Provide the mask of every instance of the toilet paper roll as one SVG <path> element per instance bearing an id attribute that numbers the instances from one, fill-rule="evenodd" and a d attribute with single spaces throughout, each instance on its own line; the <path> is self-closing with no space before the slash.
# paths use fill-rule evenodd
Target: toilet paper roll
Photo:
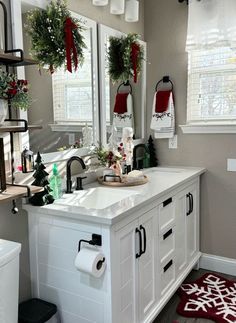
<path id="1" fill-rule="evenodd" d="M 105 270 L 106 265 L 105 261 L 105 257 L 104 254 L 94 249 L 85 247 L 80 250 L 75 259 L 75 260 L 74 264 L 77 270 L 87 273 L 97 278 L 101 277 Z"/>

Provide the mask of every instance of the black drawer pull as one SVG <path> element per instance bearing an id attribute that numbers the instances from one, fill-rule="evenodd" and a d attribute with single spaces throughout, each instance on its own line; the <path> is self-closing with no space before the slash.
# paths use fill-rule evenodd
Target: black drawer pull
<path id="1" fill-rule="evenodd" d="M 167 206 L 168 204 L 172 203 L 172 198 L 170 198 L 166 200 L 163 202 L 163 207 Z"/>
<path id="2" fill-rule="evenodd" d="M 191 193 L 189 193 L 190 198 L 190 202 L 191 206 L 190 215 L 193 211 L 193 194 Z"/>
<path id="3" fill-rule="evenodd" d="M 190 193 L 189 193 L 185 195 L 187 196 L 185 197 L 189 200 L 188 201 L 187 205 L 188 203 L 188 209 L 186 213 L 187 216 L 190 215 L 191 211 L 191 206 Z"/>
<path id="4" fill-rule="evenodd" d="M 173 260 L 170 260 L 163 269 L 164 272 L 166 272 L 172 265 L 173 264 Z"/>
<path id="5" fill-rule="evenodd" d="M 167 239 L 172 233 L 173 231 L 171 228 L 170 230 L 166 232 L 163 236 L 163 240 Z"/>
<path id="6" fill-rule="evenodd" d="M 142 255 L 143 254 L 146 252 L 146 230 L 141 224 L 140 226 L 140 230 L 143 230 L 144 242 L 144 249 L 142 250 L 140 254 Z"/>
<path id="7" fill-rule="evenodd" d="M 142 254 L 142 236 L 141 232 L 137 227 L 135 232 L 138 233 L 139 239 L 139 251 L 140 252 L 136 253 L 136 258 L 139 258 Z"/>

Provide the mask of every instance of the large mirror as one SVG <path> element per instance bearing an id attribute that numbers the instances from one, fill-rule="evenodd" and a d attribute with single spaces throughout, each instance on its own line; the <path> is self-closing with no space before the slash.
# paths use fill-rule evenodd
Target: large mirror
<path id="1" fill-rule="evenodd" d="M 76 17 L 80 19 L 84 25 L 84 35 L 87 48 L 85 55 L 86 59 L 83 67 L 71 75 L 65 73 L 63 69 L 52 75 L 47 71 L 42 69 L 40 74 L 37 66 L 32 66 L 25 68 L 21 67 L 17 68 L 18 77 L 28 79 L 31 85 L 30 88 L 33 100 L 33 104 L 28 113 L 29 124 L 41 124 L 44 130 L 36 130 L 31 133 L 22 135 L 20 145 L 21 149 L 25 146 L 29 146 L 29 141 L 32 151 L 44 153 L 57 151 L 59 147 L 67 147 L 75 141 L 82 137 L 81 130 L 86 124 L 93 129 L 93 141 L 95 145 L 98 142 L 107 143 L 111 129 L 115 96 L 119 84 L 113 85 L 110 81 L 107 71 L 106 55 L 110 36 L 119 36 L 123 33 L 99 24 L 99 38 L 97 34 L 97 23 L 90 19 L 85 18 L 77 14 L 73 13 Z M 12 0 L 11 4 L 14 40 L 13 38 L 13 44 L 15 48 L 24 48 L 26 56 L 30 47 L 30 40 L 25 31 L 26 15 L 27 11 L 36 7 L 43 8 L 48 4 L 49 0 Z M 135 139 L 141 141 L 145 138 L 146 74 L 146 59 L 143 63 L 142 73 L 137 84 L 132 84 L 135 123 L 134 128 Z M 146 43 L 141 42 L 144 48 L 146 58 Z M 20 116 L 26 118 L 26 113 Z"/>
<path id="2" fill-rule="evenodd" d="M 145 134 L 145 127 L 146 89 L 146 43 L 143 41 L 139 41 L 144 50 L 144 58 L 142 66 L 142 70 L 138 78 L 138 82 L 135 83 L 130 80 L 129 85 L 124 85 L 120 83 L 113 84 L 110 79 L 108 71 L 108 59 L 109 41 L 110 37 L 121 37 L 126 34 L 120 32 L 105 25 L 99 24 L 99 58 L 100 76 L 99 80 L 101 85 L 100 90 L 101 118 L 101 139 L 103 144 L 107 143 L 109 139 L 111 128 L 114 122 L 114 117 L 113 113 L 117 91 L 125 92 L 128 91 L 132 91 L 133 123 L 134 133 L 134 137 L 137 143 L 144 140 Z M 122 127 L 117 126 L 118 137 L 122 137 Z"/>
<path id="3" fill-rule="evenodd" d="M 25 75 L 22 75 L 23 71 L 19 69 L 18 72 L 30 82 L 30 90 L 33 100 L 32 105 L 28 111 L 28 120 L 30 124 L 38 124 L 43 126 L 43 130 L 29 133 L 29 141 L 33 151 L 39 151 L 43 153 L 53 152 L 62 147 L 68 147 L 74 143 L 83 144 L 82 142 L 78 142 L 82 137 L 82 130 L 86 125 L 92 128 L 92 142 L 96 143 L 99 139 L 98 88 L 97 44 L 97 22 L 79 15 L 73 12 L 72 14 L 75 18 L 79 19 L 84 29 L 82 33 L 87 47 L 84 52 L 84 64 L 80 66 L 76 72 L 70 73 L 64 70 L 64 67 L 58 70 L 51 75 L 49 71 L 42 69 L 39 71 L 37 66 L 33 66 L 25 68 Z M 47 5 L 48 1 L 44 0 L 13 0 L 13 10 L 12 15 L 16 37 L 22 38 L 22 44 L 17 43 L 17 47 L 24 48 L 25 56 L 29 56 L 30 48 L 30 37 L 26 34 L 27 21 L 26 17 L 28 11 L 36 7 L 43 8 Z"/>

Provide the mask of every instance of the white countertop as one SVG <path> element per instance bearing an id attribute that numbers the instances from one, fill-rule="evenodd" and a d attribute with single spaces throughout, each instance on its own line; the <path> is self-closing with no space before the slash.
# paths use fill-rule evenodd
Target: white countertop
<path id="1" fill-rule="evenodd" d="M 196 178 L 205 172 L 205 168 L 191 167 L 158 167 L 154 168 L 146 169 L 143 172 L 147 175 L 149 182 L 143 185 L 126 187 L 119 187 L 118 189 L 126 190 L 130 192 L 132 189 L 137 194 L 127 197 L 116 203 L 108 207 L 101 209 L 89 209 L 73 205 L 67 205 L 63 204 L 63 198 L 56 201 L 56 203 L 41 207 L 37 207 L 29 205 L 24 205 L 24 207 L 29 213 L 34 212 L 32 213 L 48 214 L 95 223 L 110 225 L 118 222 L 124 218 L 129 214 L 139 209 L 144 206 L 149 204 L 167 194 L 172 190 L 183 184 Z M 101 186 L 101 187 L 105 187 L 96 182 L 85 186 L 84 189 Z M 109 187 L 110 190 L 116 190 L 116 187 Z"/>

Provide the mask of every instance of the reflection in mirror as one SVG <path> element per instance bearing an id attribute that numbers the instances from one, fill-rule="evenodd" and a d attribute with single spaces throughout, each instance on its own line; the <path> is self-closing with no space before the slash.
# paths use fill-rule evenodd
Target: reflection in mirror
<path id="1" fill-rule="evenodd" d="M 99 24 L 99 53 L 100 58 L 99 62 L 100 66 L 100 82 L 101 86 L 100 88 L 101 110 L 101 140 L 103 144 L 107 144 L 110 134 L 112 124 L 113 126 L 115 101 L 117 92 L 122 93 L 126 93 L 132 91 L 134 134 L 134 139 L 144 139 L 145 127 L 145 114 L 146 92 L 146 43 L 140 40 L 140 42 L 144 49 L 144 57 L 142 70 L 138 78 L 138 82 L 135 84 L 130 79 L 130 87 L 120 83 L 113 84 L 110 80 L 108 69 L 108 59 L 109 39 L 111 36 L 116 37 L 124 36 L 125 34 L 106 26 Z M 117 121 L 118 138 L 122 138 L 122 129 Z"/>
<path id="2" fill-rule="evenodd" d="M 52 74 L 42 69 L 39 73 L 38 66 L 26 68 L 25 72 L 31 86 L 31 92 L 33 99 L 33 104 L 28 113 L 29 122 L 33 124 L 43 124 L 43 130 L 30 134 L 30 143 L 32 150 L 45 153 L 55 151 L 61 147 L 70 147 L 75 141 L 83 144 L 82 140 L 82 130 L 87 125 L 92 128 L 92 143 L 96 143 L 99 138 L 98 101 L 98 92 L 97 51 L 97 33 L 96 22 L 72 12 L 73 16 L 80 20 L 84 28 L 82 33 L 87 47 L 84 51 L 84 62 L 82 66 L 79 66 L 77 71 L 72 73 L 65 71 L 63 67 Z M 24 50 L 26 55 L 30 52 L 30 41 L 29 37 L 25 31 L 25 24 L 27 24 L 27 11 L 33 7 L 26 5 L 27 0 L 22 0 L 22 25 L 24 46 Z"/>

